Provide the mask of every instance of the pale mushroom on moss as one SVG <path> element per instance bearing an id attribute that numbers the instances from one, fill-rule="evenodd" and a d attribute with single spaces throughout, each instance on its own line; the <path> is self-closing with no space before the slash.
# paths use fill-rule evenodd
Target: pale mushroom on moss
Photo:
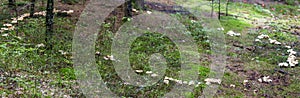
<path id="1" fill-rule="evenodd" d="M 6 37 L 8 36 L 8 34 L 4 34 L 1 36 Z"/>
<path id="2" fill-rule="evenodd" d="M 289 64 L 285 62 L 281 63 L 279 63 L 278 66 L 283 67 L 281 66 L 288 67 L 289 65 Z"/>
<path id="3" fill-rule="evenodd" d="M 232 31 L 228 31 L 227 34 L 227 35 L 232 36 L 240 36 L 241 34 L 240 33 L 236 33 Z"/>
<path id="4" fill-rule="evenodd" d="M 38 44 L 37 43 L 36 47 L 44 47 L 46 46 L 42 43 Z"/>
<path id="5" fill-rule="evenodd" d="M 208 85 L 212 83 L 222 84 L 221 83 L 221 79 L 209 78 L 207 78 L 203 81 L 206 81 L 207 86 Z"/>
<path id="6" fill-rule="evenodd" d="M 224 28 L 217 28 L 217 30 L 222 31 L 224 31 Z"/>
<path id="7" fill-rule="evenodd" d="M 8 27 L 14 26 L 11 24 L 3 24 L 3 26 Z"/>
<path id="8" fill-rule="evenodd" d="M 146 74 L 152 74 L 154 72 L 150 71 L 146 71 Z"/>
<path id="9" fill-rule="evenodd" d="M 12 24 L 15 24 L 19 22 L 16 20 L 11 21 Z"/>
<path id="10" fill-rule="evenodd" d="M 259 35 L 257 38 L 260 39 L 269 38 L 269 36 L 264 34 Z"/>
<path id="11" fill-rule="evenodd" d="M 158 75 L 154 73 L 155 74 L 151 74 L 151 77 L 157 77 Z"/>
<path id="12" fill-rule="evenodd" d="M 7 28 L 1 28 L 1 30 L 6 31 L 10 29 Z"/>
<path id="13" fill-rule="evenodd" d="M 165 80 L 163 81 L 165 84 L 169 84 L 169 80 Z"/>
<path id="14" fill-rule="evenodd" d="M 140 73 L 144 72 L 142 71 L 144 70 L 135 70 L 135 72 Z"/>
<path id="15" fill-rule="evenodd" d="M 152 14 L 152 12 L 151 11 L 147 11 L 147 14 Z"/>

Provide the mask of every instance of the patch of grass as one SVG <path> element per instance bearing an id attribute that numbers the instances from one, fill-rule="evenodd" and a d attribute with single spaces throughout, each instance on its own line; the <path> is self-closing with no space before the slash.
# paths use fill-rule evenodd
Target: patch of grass
<path id="1" fill-rule="evenodd" d="M 63 68 L 59 70 L 60 73 L 62 78 L 66 80 L 75 80 L 76 78 L 76 77 L 74 73 L 74 69 L 72 68 Z"/>
<path id="2" fill-rule="evenodd" d="M 244 64 L 245 70 L 250 70 L 248 71 L 253 70 L 260 71 L 261 72 L 267 70 L 272 70 L 277 66 L 275 66 L 272 64 L 270 64 L 266 61 L 264 61 L 258 58 L 259 59 L 252 60 L 254 61 L 249 61 L 248 63 Z"/>
<path id="3" fill-rule="evenodd" d="M 234 73 L 230 72 L 226 72 L 225 71 L 224 76 L 222 80 L 222 86 L 218 87 L 220 88 L 220 93 L 217 93 L 219 94 L 215 96 L 221 97 L 230 98 L 228 97 L 233 98 L 231 97 L 238 98 L 243 98 L 245 96 L 243 92 L 239 89 L 242 89 L 243 85 L 242 86 L 241 81 L 243 81 L 243 77 L 240 76 Z M 232 84 L 236 86 L 235 88 L 231 87 L 230 88 L 230 84 Z"/>
<path id="4" fill-rule="evenodd" d="M 297 6 L 288 5 L 280 4 L 275 4 L 270 7 L 275 8 L 274 13 L 278 15 L 299 15 L 300 13 L 298 10 L 300 8 Z"/>
<path id="5" fill-rule="evenodd" d="M 297 36 L 291 34 L 286 32 L 276 32 L 272 33 L 267 34 L 272 38 L 277 40 L 277 41 L 286 43 L 297 42 L 298 40 Z"/>
<path id="6" fill-rule="evenodd" d="M 296 95 L 298 91 L 298 95 L 300 92 L 300 85 L 299 84 L 300 80 L 298 79 L 294 79 L 296 80 L 290 80 L 293 82 L 286 88 L 285 89 L 286 91 L 290 93 L 293 92 L 294 92 L 296 93 L 292 93 Z M 295 75 L 298 76 L 300 75 Z M 295 91 L 296 91 L 297 92 L 295 92 Z"/>
<path id="7" fill-rule="evenodd" d="M 179 74 L 180 66 L 180 56 L 178 47 L 165 35 L 154 32 L 144 31 L 146 34 L 143 35 L 134 40 L 131 46 L 129 53 L 129 59 L 131 66 L 133 70 L 139 70 L 141 69 L 145 71 L 153 70 L 149 63 L 150 58 L 152 54 L 157 53 L 161 54 L 165 58 L 167 65 L 165 76 L 171 77 L 177 79 Z M 145 87 L 141 88 L 133 86 L 125 85 L 121 79 L 117 75 L 112 65 L 113 61 L 109 61 L 103 60 L 103 56 L 110 55 L 110 51 L 112 39 L 111 38 L 115 35 L 111 30 L 105 29 L 99 35 L 98 41 L 95 48 L 103 54 L 97 58 L 97 60 L 99 65 L 99 69 L 103 79 L 108 83 L 108 85 L 112 91 L 121 96 L 137 96 L 141 95 L 149 97 L 156 97 L 161 96 L 173 89 L 175 82 L 172 81 L 167 85 L 163 83 L 163 80 L 159 80 L 158 85 L 153 85 L 149 87 Z M 181 23 L 185 24 L 187 28 L 196 41 L 199 47 L 185 47 L 188 48 L 198 48 L 200 54 L 203 53 L 207 49 L 203 44 L 209 42 L 205 42 L 206 38 L 206 34 L 202 29 L 201 23 L 192 23 L 190 19 L 186 16 L 182 16 L 179 14 L 172 14 L 170 15 L 178 19 Z M 209 68 L 199 65 L 194 64 L 190 64 L 191 70 L 199 70 L 199 80 L 195 81 L 202 81 L 207 77 L 209 72 Z M 188 94 L 188 96 L 195 96 L 200 95 L 201 91 L 206 85 L 202 84 L 197 87 L 193 93 Z M 189 51 L 183 51 L 189 55 L 193 55 L 196 53 Z M 108 28 L 112 25 L 106 24 L 104 28 Z M 204 62 L 200 64 L 208 65 L 210 62 Z M 188 71 L 184 74 L 193 74 Z M 141 76 L 146 75 L 144 72 Z M 209 44 L 205 45 L 209 48 Z M 186 81 L 190 79 L 182 79 Z"/>
<path id="8" fill-rule="evenodd" d="M 199 77 L 202 81 L 203 80 L 208 77 L 210 70 L 209 68 L 203 66 L 199 66 L 199 70 L 198 68 L 199 72 L 198 75 L 199 73 Z"/>
<path id="9" fill-rule="evenodd" d="M 226 33 L 227 32 L 230 30 L 234 30 L 232 31 L 242 33 L 242 30 L 243 32 L 246 28 L 250 28 L 251 26 L 252 25 L 245 22 L 229 16 L 223 16 L 221 20 L 220 21 L 221 24 L 224 28 Z"/>
<path id="10" fill-rule="evenodd" d="M 75 78 L 72 68 L 71 70 L 66 67 L 71 65 L 71 59 L 69 54 L 71 50 L 72 34 L 72 30 L 75 25 L 67 18 L 56 17 L 54 21 L 55 21 L 55 26 L 53 39 L 55 44 L 53 49 L 54 53 L 48 54 L 47 50 L 43 47 L 37 47 L 36 45 L 44 42 L 45 35 L 44 18 L 30 18 L 26 19 L 22 22 L 20 22 L 18 27 L 16 28 L 18 32 L 19 36 L 14 36 L 18 33 L 15 31 L 4 32 L 9 34 L 6 36 L 0 36 L 0 53 L 1 51 L 0 60 L 2 61 L 0 64 L 0 68 L 6 72 L 10 75 L 14 75 L 16 73 L 23 75 L 20 77 L 7 77 L 6 80 L 1 81 L 4 87 L 13 85 L 17 88 L 23 88 L 25 94 L 21 95 L 14 95 L 15 91 L 14 89 L 4 89 L 9 94 L 13 94 L 13 96 L 26 97 L 36 97 L 47 96 L 40 92 L 40 88 L 37 87 L 40 86 L 39 82 L 42 82 L 43 80 L 52 79 L 52 81 L 61 81 L 60 77 L 56 78 L 57 71 L 61 71 L 62 76 L 64 76 L 64 80 L 74 80 Z M 53 67 L 45 61 L 50 58 L 47 57 L 52 57 Z M 63 50 L 69 53 L 67 55 L 63 55 L 57 50 Z M 73 85 L 71 82 L 67 85 Z M 59 70 L 62 66 L 64 69 Z M 36 86 L 35 82 L 39 83 Z M 49 93 L 50 95 L 49 91 L 45 91 Z M 51 73 L 51 75 L 48 74 Z"/>

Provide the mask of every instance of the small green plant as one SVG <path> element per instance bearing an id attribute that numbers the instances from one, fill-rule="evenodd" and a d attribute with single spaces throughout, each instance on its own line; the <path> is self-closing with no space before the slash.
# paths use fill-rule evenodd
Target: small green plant
<path id="1" fill-rule="evenodd" d="M 67 80 L 75 80 L 76 78 L 76 77 L 74 73 L 74 69 L 70 68 L 62 68 L 61 70 L 60 68 L 60 73 L 63 78 Z"/>

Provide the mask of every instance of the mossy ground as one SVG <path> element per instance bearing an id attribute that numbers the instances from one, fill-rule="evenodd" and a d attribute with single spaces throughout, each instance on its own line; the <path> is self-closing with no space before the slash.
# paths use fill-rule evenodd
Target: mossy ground
<path id="1" fill-rule="evenodd" d="M 225 30 L 224 34 L 230 30 L 241 33 L 241 37 L 234 37 L 226 36 L 227 52 L 228 56 L 226 70 L 218 91 L 216 97 L 234 97 L 238 98 L 247 97 L 288 97 L 299 96 L 300 92 L 299 66 L 292 68 L 281 68 L 277 66 L 278 63 L 285 62 L 287 53 L 284 47 L 276 45 L 271 45 L 267 43 L 257 43 L 253 41 L 259 34 L 267 34 L 271 37 L 287 45 L 291 45 L 296 51 L 300 50 L 298 44 L 298 37 L 290 32 L 281 30 L 292 25 L 300 25 L 299 21 L 291 19 L 289 16 L 298 15 L 297 11 L 298 7 L 287 5 L 275 5 L 268 8 L 264 8 L 250 4 L 238 3 L 230 3 L 230 9 L 229 14 L 237 15 L 254 19 L 270 18 L 269 12 L 279 16 L 283 14 L 288 14 L 278 20 L 272 22 L 274 32 L 270 32 L 270 30 L 258 29 L 254 21 L 238 17 L 226 16 L 222 16 L 220 22 Z M 72 64 L 72 59 L 71 52 L 73 32 L 75 28 L 75 24 L 77 20 L 72 17 L 55 17 L 54 33 L 53 40 L 54 46 L 52 52 L 42 47 L 36 47 L 37 44 L 44 43 L 45 19 L 41 17 L 39 18 L 30 18 L 18 24 L 17 31 L 8 32 L 10 36 L 0 36 L 0 61 L 0 73 L 4 75 L 0 79 L 0 96 L 30 97 L 40 97 L 44 96 L 53 97 L 53 96 L 60 97 L 67 95 L 73 97 L 83 96 L 79 89 L 78 84 L 75 82 L 76 78 Z M 136 92 L 135 87 L 121 85 L 122 82 L 114 71 L 111 61 L 104 60 L 103 57 L 110 54 L 111 39 L 115 33 L 110 28 L 99 33 L 98 43 L 95 47 L 101 54 L 96 56 L 97 62 L 99 69 L 104 80 L 111 82 L 112 90 L 121 96 L 138 96 L 145 95 L 154 97 L 162 95 L 172 89 L 170 85 L 175 84 L 172 82 L 167 85 L 160 81 L 161 86 L 148 87 Z M 151 70 L 148 62 L 149 58 L 152 53 L 162 53 L 168 61 L 168 66 L 173 66 L 178 65 L 178 59 L 180 56 L 176 47 L 166 36 L 153 32 L 148 32 L 146 35 L 139 38 L 132 44 L 130 54 L 130 59 L 133 69 L 138 69 Z M 175 14 L 171 16 L 180 21 L 187 26 L 197 43 L 199 53 L 205 55 L 210 55 L 210 50 L 205 31 L 202 30 L 201 23 L 192 23 L 190 18 L 183 15 Z M 197 81 L 205 82 L 203 80 L 208 77 L 210 70 L 208 65 L 212 63 L 205 56 L 201 60 L 201 65 L 191 65 L 195 69 L 199 70 L 199 78 Z M 187 97 L 195 97 L 201 95 L 201 91 L 206 85 L 202 84 L 191 93 L 187 94 Z M 270 76 L 273 81 L 272 83 L 261 83 L 256 80 L 263 76 Z M 11 16 L 6 14 L 1 14 L 1 20 L 0 25 L 8 21 Z M 176 67 L 175 70 L 167 70 L 165 74 L 176 76 Z M 150 44 L 154 44 L 159 48 L 148 47 Z M 254 51 L 245 49 L 256 47 Z M 54 95 L 41 93 L 43 92 L 54 93 Z M 0 10 L 6 6 L 4 1 Z M 282 70 L 288 74 L 281 73 L 277 70 Z M 245 84 L 243 80 L 248 80 L 249 82 Z M 275 7 L 277 9 L 273 11 L 271 7 Z M 191 54 L 195 54 L 190 51 L 185 51 Z M 62 51 L 68 53 L 63 55 Z M 105 25 L 109 28 L 112 25 Z M 243 47 L 236 47 L 236 44 Z M 288 22 L 289 18 L 293 22 Z M 278 10 L 283 8 L 284 11 Z M 234 84 L 235 87 L 229 86 Z M 221 10 L 224 11 L 224 6 Z M 17 32 L 20 35 L 16 36 Z M 23 94 L 16 94 L 22 92 Z"/>

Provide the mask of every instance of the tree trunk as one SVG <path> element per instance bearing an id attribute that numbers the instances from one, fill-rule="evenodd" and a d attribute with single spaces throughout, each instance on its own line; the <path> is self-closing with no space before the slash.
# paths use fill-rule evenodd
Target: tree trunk
<path id="1" fill-rule="evenodd" d="M 144 0 L 136 0 L 136 2 L 135 2 L 137 6 L 137 9 L 141 10 L 145 10 L 144 4 Z"/>
<path id="2" fill-rule="evenodd" d="M 47 49 L 52 49 L 52 45 L 51 40 L 53 33 L 53 21 L 54 15 L 53 11 L 54 7 L 53 9 L 54 5 L 54 0 L 48 0 L 47 4 L 46 15 L 46 38 L 45 40 L 47 44 Z"/>
<path id="3" fill-rule="evenodd" d="M 218 18 L 220 21 L 221 17 L 221 0 L 219 0 L 219 9 Z"/>
<path id="4" fill-rule="evenodd" d="M 35 0 L 31 0 L 30 15 L 30 17 L 33 17 L 34 16 L 35 4 Z"/>
<path id="5" fill-rule="evenodd" d="M 226 16 L 228 16 L 228 10 L 229 0 L 227 0 L 226 7 Z"/>
<path id="6" fill-rule="evenodd" d="M 211 4 L 212 2 L 212 6 L 211 17 L 213 17 L 214 9 L 214 0 L 212 0 Z"/>
<path id="7" fill-rule="evenodd" d="M 16 17 L 19 17 L 18 9 L 17 8 L 17 4 L 14 3 L 17 1 L 13 0 L 12 0 L 13 2 L 12 6 L 15 7 L 12 9 L 14 9 Z M 16 36 L 18 36 L 18 32 L 17 27 L 15 31 L 16 31 Z M 18 28 L 18 23 L 16 25 Z"/>
<path id="8" fill-rule="evenodd" d="M 15 5 L 15 1 L 13 0 L 8 0 L 9 4 L 8 2 L 9 7 L 13 7 Z"/>
<path id="9" fill-rule="evenodd" d="M 131 14 L 132 8 L 132 0 L 129 0 L 125 2 L 125 8 L 126 6 L 125 11 L 125 17 L 132 17 L 132 12 Z"/>

